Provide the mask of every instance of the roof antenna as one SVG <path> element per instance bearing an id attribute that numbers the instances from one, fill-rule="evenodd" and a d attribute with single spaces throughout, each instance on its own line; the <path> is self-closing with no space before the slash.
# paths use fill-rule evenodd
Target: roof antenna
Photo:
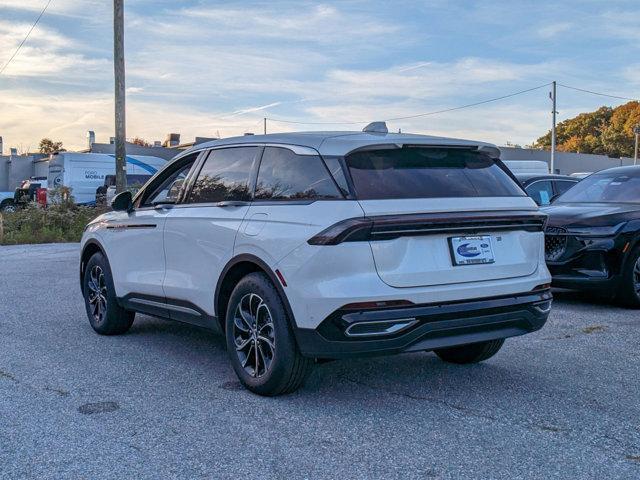
<path id="1" fill-rule="evenodd" d="M 388 133 L 388 129 L 385 121 L 379 121 L 377 122 L 373 122 L 367 125 L 363 130 L 363 132 L 368 133 L 373 133 L 386 134 Z"/>

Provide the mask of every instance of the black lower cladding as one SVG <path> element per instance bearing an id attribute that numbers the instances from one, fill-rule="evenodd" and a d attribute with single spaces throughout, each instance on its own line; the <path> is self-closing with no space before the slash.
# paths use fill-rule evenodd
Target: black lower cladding
<path id="1" fill-rule="evenodd" d="M 547 233 L 545 237 L 547 265 L 552 275 L 552 285 L 563 288 L 594 289 L 609 289 L 612 293 L 617 288 L 626 256 L 625 245 L 634 239 L 628 235 L 624 234 L 606 237 L 592 237 L 572 235 L 556 235 Z M 550 252 L 550 248 L 561 245 L 562 249 L 556 248 Z"/>
<path id="2" fill-rule="evenodd" d="M 296 329 L 296 336 L 301 351 L 305 356 L 321 358 L 341 358 L 392 354 L 404 352 L 431 350 L 441 348 L 521 335 L 538 330 L 545 324 L 549 314 L 552 297 L 549 288 L 516 295 L 436 304 L 427 304 L 362 311 L 338 310 L 325 319 L 317 329 Z M 415 319 L 415 323 L 409 327 L 389 335 L 349 337 L 345 332 L 354 324 L 363 325 L 369 322 L 394 321 L 392 320 Z"/>

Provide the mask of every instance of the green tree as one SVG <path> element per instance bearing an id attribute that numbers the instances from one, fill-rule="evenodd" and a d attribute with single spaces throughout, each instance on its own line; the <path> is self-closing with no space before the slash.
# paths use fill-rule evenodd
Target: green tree
<path id="1" fill-rule="evenodd" d="M 60 152 L 65 151 L 63 147 L 63 142 L 55 142 L 48 138 L 43 138 L 39 144 L 39 152 L 45 154 L 51 154 Z"/>

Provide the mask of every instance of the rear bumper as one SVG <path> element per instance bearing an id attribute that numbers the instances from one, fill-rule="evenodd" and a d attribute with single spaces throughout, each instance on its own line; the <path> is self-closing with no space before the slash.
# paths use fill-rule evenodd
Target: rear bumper
<path id="1" fill-rule="evenodd" d="M 407 307 L 376 310 L 354 311 L 337 310 L 314 329 L 297 328 L 296 335 L 301 352 L 306 356 L 320 358 L 341 358 L 393 354 L 404 352 L 429 350 L 526 334 L 542 328 L 548 318 L 552 297 L 550 290 L 546 289 L 517 295 L 439 304 L 414 305 Z M 384 322 L 404 321 L 415 320 L 402 330 L 386 335 L 349 337 L 345 332 L 352 331 L 354 325 L 366 326 Z"/>

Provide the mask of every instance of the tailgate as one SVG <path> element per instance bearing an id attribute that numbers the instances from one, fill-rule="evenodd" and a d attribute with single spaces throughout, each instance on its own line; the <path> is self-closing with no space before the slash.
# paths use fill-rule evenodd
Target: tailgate
<path id="1" fill-rule="evenodd" d="M 374 221 L 370 242 L 379 278 L 392 287 L 410 287 L 440 285 L 503 279 L 532 275 L 538 267 L 543 237 L 542 230 L 544 215 L 540 214 L 527 196 L 510 198 L 482 198 L 378 200 L 360 201 L 366 216 Z M 466 254 L 465 245 L 473 245 L 474 239 L 458 241 L 449 239 L 481 236 L 483 245 L 490 245 L 491 253 L 478 257 L 488 263 L 475 263 L 454 265 L 454 248 L 462 246 L 461 252 Z"/>

